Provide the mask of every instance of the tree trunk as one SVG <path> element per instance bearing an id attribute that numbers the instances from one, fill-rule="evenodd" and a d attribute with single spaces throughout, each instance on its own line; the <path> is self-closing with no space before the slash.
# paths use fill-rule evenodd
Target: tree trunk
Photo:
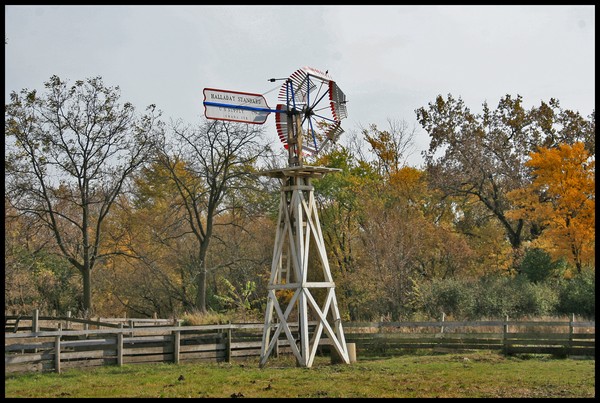
<path id="1" fill-rule="evenodd" d="M 89 267 L 85 265 L 82 270 L 83 284 L 83 306 L 85 318 L 91 316 L 93 311 L 91 289 L 91 271 Z"/>
<path id="2" fill-rule="evenodd" d="M 197 284 L 196 307 L 203 314 L 207 312 L 206 305 L 206 282 L 207 278 L 206 265 L 203 259 L 201 266 L 198 278 Z"/>

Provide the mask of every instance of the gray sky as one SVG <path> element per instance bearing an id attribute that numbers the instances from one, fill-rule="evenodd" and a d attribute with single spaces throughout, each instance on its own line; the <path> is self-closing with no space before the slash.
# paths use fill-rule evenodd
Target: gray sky
<path id="1" fill-rule="evenodd" d="M 213 6 L 33 6 L 5 5 L 5 103 L 11 92 L 25 88 L 43 90 L 43 85 L 53 74 L 70 81 L 101 75 L 106 86 L 120 86 L 123 102 L 130 101 L 140 113 L 149 104 L 155 103 L 165 118 L 181 119 L 187 123 L 196 124 L 203 115 L 203 89 L 207 87 L 260 94 L 264 94 L 271 109 L 278 103 L 277 94 L 282 82 L 269 83 L 268 78 L 284 78 L 305 65 L 328 72 L 347 96 L 348 118 L 341 123 L 347 133 L 374 123 L 382 130 L 388 127 L 387 119 L 403 121 L 416 129 L 416 149 L 408 164 L 420 166 L 420 151 L 427 148 L 430 139 L 416 121 L 415 110 L 428 105 L 438 95 L 461 97 L 473 112 L 479 112 L 484 100 L 494 109 L 503 95 L 522 95 L 527 109 L 551 98 L 559 99 L 562 108 L 576 110 L 586 117 L 595 109 L 595 5 L 557 6 L 402 6 L 235 5 Z M 274 117 L 272 113 L 265 123 L 268 140 L 278 144 Z"/>

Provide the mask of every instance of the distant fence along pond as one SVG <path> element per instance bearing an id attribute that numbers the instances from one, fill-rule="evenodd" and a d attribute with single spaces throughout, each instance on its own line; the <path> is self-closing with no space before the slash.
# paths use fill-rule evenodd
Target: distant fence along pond
<path id="1" fill-rule="evenodd" d="M 258 323 L 182 326 L 178 320 L 150 319 L 107 319 L 89 320 L 66 317 L 39 317 L 36 310 L 32 316 L 5 315 L 5 374 L 19 372 L 60 372 L 64 369 L 110 365 L 118 365 L 139 363 L 213 361 L 219 362 L 260 356 L 261 343 L 264 324 Z M 346 342 L 355 344 L 358 361 L 362 354 L 391 355 L 409 350 L 430 350 L 442 352 L 455 352 L 473 350 L 497 350 L 505 354 L 548 354 L 566 357 L 573 356 L 595 357 L 595 321 L 576 321 L 574 315 L 570 320 L 538 321 L 497 320 L 483 321 L 383 322 L 347 322 L 343 323 Z M 282 335 L 274 354 L 291 354 L 288 339 Z M 328 355 L 330 351 L 328 338 L 325 334 L 320 341 L 321 354 Z"/>

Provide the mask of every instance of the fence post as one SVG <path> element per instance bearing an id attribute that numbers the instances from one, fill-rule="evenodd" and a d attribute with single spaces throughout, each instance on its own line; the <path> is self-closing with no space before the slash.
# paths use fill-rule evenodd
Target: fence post
<path id="1" fill-rule="evenodd" d="M 440 333 L 444 333 L 444 326 L 443 324 L 445 320 L 445 314 L 446 313 L 442 312 L 441 319 L 442 324 L 440 328 Z"/>
<path id="2" fill-rule="evenodd" d="M 508 322 L 509 318 L 507 314 L 505 317 L 505 320 L 503 326 L 503 335 L 502 339 L 503 345 L 503 350 L 506 355 L 508 352 L 508 340 L 507 336 L 508 330 Z"/>
<path id="3" fill-rule="evenodd" d="M 34 309 L 32 315 L 32 332 L 36 332 L 36 333 L 40 331 L 39 320 L 39 309 Z M 17 318 L 14 331 L 16 333 L 18 329 L 18 323 L 19 319 Z M 34 353 L 38 352 L 38 348 L 34 349 Z M 37 335 L 35 338 L 37 339 Z"/>
<path id="4" fill-rule="evenodd" d="M 174 357 L 173 359 L 175 364 L 179 364 L 180 360 L 180 331 L 175 329 L 174 334 Z"/>
<path id="5" fill-rule="evenodd" d="M 67 311 L 67 319 L 65 323 L 65 325 L 66 329 L 70 329 L 70 325 L 71 311 L 69 311 L 71 310 Z"/>
<path id="6" fill-rule="evenodd" d="M 123 325 L 121 322 L 119 325 L 119 333 L 117 333 L 117 364 L 119 367 L 123 365 Z"/>
<path id="7" fill-rule="evenodd" d="M 569 338 L 568 342 L 567 355 L 573 355 L 572 347 L 573 345 L 574 333 L 574 329 L 575 315 L 576 314 L 572 313 L 570 322 L 569 323 Z"/>
<path id="8" fill-rule="evenodd" d="M 32 331 L 35 332 L 39 332 L 39 309 L 34 309 L 32 315 Z"/>
<path id="9" fill-rule="evenodd" d="M 231 357 L 232 337 L 232 332 L 231 323 L 229 320 L 228 324 L 229 326 L 227 330 L 226 352 L 226 359 L 229 364 L 231 361 Z"/>
<path id="10" fill-rule="evenodd" d="M 59 334 L 55 337 L 55 369 L 56 373 L 60 374 L 61 372 L 61 337 L 62 325 L 60 322 L 58 325 L 58 330 Z"/>

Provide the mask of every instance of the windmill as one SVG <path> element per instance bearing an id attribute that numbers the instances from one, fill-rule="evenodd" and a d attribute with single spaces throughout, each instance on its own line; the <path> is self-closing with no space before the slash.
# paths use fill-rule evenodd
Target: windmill
<path id="1" fill-rule="evenodd" d="M 213 119 L 234 120 L 262 124 L 270 112 L 276 112 L 276 127 L 279 138 L 288 152 L 288 167 L 260 172 L 266 176 L 277 179 L 281 182 L 280 201 L 271 267 L 259 366 L 264 367 L 270 355 L 278 348 L 282 332 L 300 367 L 311 367 L 322 337 L 328 339 L 330 347 L 336 351 L 342 362 L 349 364 L 350 360 L 335 292 L 335 284 L 331 274 L 315 201 L 312 180 L 340 170 L 333 168 L 304 165 L 304 157 L 317 155 L 337 140 L 343 132 L 340 121 L 347 116 L 345 95 L 327 73 L 308 67 L 303 67 L 287 78 L 280 89 L 278 98 L 280 102 L 274 110 L 269 108 L 262 95 L 210 89 L 205 89 L 205 100 L 206 116 Z"/>

